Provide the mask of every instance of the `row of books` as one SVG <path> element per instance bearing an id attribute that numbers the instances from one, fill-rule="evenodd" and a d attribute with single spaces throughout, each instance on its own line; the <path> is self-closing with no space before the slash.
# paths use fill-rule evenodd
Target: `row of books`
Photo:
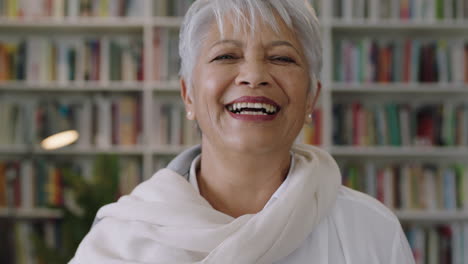
<path id="1" fill-rule="evenodd" d="M 378 39 L 366 38 L 359 39 L 340 39 L 334 44 L 335 64 L 334 80 L 341 82 L 355 82 L 359 83 L 368 82 L 413 82 L 468 83 L 468 42 L 456 39 L 450 40 L 406 39 L 388 39 L 382 38 Z"/>
<path id="2" fill-rule="evenodd" d="M 180 67 L 180 60 L 178 47 L 179 35 L 179 31 L 174 29 L 161 28 L 157 28 L 154 30 L 153 45 L 153 80 L 157 81 L 161 81 L 165 80 L 174 81 L 180 79 L 178 74 Z"/>
<path id="3" fill-rule="evenodd" d="M 333 5 L 335 17 L 342 18 L 347 20 L 358 19 L 390 19 L 422 21 L 449 20 L 459 20 L 468 18 L 468 0 L 379 0 L 334 0 Z"/>
<path id="4" fill-rule="evenodd" d="M 316 108 L 313 113 L 312 116 L 312 120 L 307 120 L 307 122 L 303 127 L 303 128 L 298 136 L 296 140 L 297 143 L 301 143 L 319 146 L 322 144 L 322 121 L 323 123 L 322 114 L 322 109 L 318 108 Z"/>
<path id="5" fill-rule="evenodd" d="M 47 17 L 51 17 L 55 19 L 86 17 L 135 17 L 143 15 L 144 7 L 144 0 L 0 0 L 0 17 L 5 17 L 23 19 L 37 19 Z"/>
<path id="6" fill-rule="evenodd" d="M 184 105 L 179 98 L 166 96 L 168 97 L 156 97 L 153 115 L 153 131 L 158 131 L 153 134 L 153 142 L 157 145 L 194 145 L 200 142 L 201 137 L 199 129 L 196 123 L 187 119 Z"/>
<path id="7" fill-rule="evenodd" d="M 23 39 L 0 39 L 0 81 L 27 81 L 33 83 L 43 83 L 56 82 L 60 84 L 67 84 L 71 82 L 98 81 L 102 82 L 115 81 L 134 82 L 143 80 L 143 52 L 141 39 L 124 36 L 82 37 L 84 38 L 64 37 L 50 38 L 36 36 Z"/>
<path id="8" fill-rule="evenodd" d="M 51 99 L 43 98 L 0 98 L 0 126 L 6 129 L 0 130 L 0 146 L 23 145 L 31 146 L 37 144 L 51 134 L 71 129 L 78 130 L 79 138 L 75 146 L 84 148 L 94 146 L 103 148 L 115 145 L 136 145 L 141 143 L 142 127 L 142 121 L 141 104 L 139 98 L 129 95 L 121 95 L 109 96 L 97 95 L 93 97 L 71 96 Z"/>
<path id="9" fill-rule="evenodd" d="M 336 103 L 333 107 L 333 143 L 337 145 L 372 146 L 382 146 L 386 145 L 395 146 L 468 146 L 468 104 L 463 102 L 427 103 L 395 103 L 389 102 L 380 104 L 372 103 L 350 102 L 352 103 Z"/>
<path id="10" fill-rule="evenodd" d="M 11 160 L 0 160 L 0 208 L 16 208 L 27 209 L 51 207 L 58 208 L 70 203 L 73 198 L 67 195 L 67 188 L 64 177 L 66 173 L 90 179 L 92 171 L 92 159 L 79 159 L 72 161 L 65 161 L 54 158 L 44 159 L 39 158 L 35 159 Z M 143 179 L 141 164 L 139 158 L 129 157 L 124 157 L 119 159 L 119 196 L 129 194 Z"/>
<path id="11" fill-rule="evenodd" d="M 436 225 L 427 226 L 417 225 L 405 226 L 405 232 L 414 255 L 416 264 L 461 264 L 468 263 L 468 223 L 455 223 L 450 225 Z"/>
<path id="12" fill-rule="evenodd" d="M 39 236 L 44 238 L 44 241 L 49 248 L 60 248 L 60 223 L 52 220 L 38 222 L 18 221 L 11 221 L 8 219 L 0 219 L 0 229 L 2 232 L 0 238 L 0 263 L 11 264 L 37 264 L 44 263 L 43 260 L 40 260 L 37 253 L 38 248 L 36 246 L 35 241 Z"/>
<path id="13" fill-rule="evenodd" d="M 388 207 L 394 209 L 409 210 L 444 211 L 463 210 L 468 211 L 468 166 L 464 164 L 445 165 L 417 163 L 405 163 L 395 164 L 377 163 L 371 162 L 361 163 L 350 161 L 340 162 L 342 172 L 343 184 L 349 187 L 366 193 L 374 197 L 383 203 Z"/>
<path id="14" fill-rule="evenodd" d="M 64 201 L 63 190 L 63 172 L 60 167 L 40 162 L 34 163 L 28 159 L 22 162 L 18 161 L 6 162 L 8 161 L 0 161 L 0 208 L 4 207 L 17 208 L 25 208 L 44 207 L 49 206 L 58 207 L 62 206 Z"/>

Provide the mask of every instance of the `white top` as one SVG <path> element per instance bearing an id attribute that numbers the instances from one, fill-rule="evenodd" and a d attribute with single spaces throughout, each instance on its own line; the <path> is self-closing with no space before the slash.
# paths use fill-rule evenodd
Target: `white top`
<path id="1" fill-rule="evenodd" d="M 333 158 L 323 150 L 312 146 L 300 144 L 292 147 L 292 165 L 285 180 L 262 210 L 255 214 L 247 214 L 234 218 L 216 210 L 200 195 L 196 181 L 196 168 L 200 158 L 194 158 L 202 152 L 199 146 L 180 154 L 169 168 L 158 171 L 153 177 L 137 186 L 130 195 L 123 196 L 115 203 L 103 206 L 96 215 L 97 222 L 81 243 L 72 262 L 76 264 L 134 264 L 153 263 L 234 264 L 330 263 L 335 264 L 414 264 L 411 252 L 398 220 L 391 212 L 373 198 L 342 186 L 339 168 Z"/>
<path id="2" fill-rule="evenodd" d="M 312 263 L 355 264 L 415 264 L 411 250 L 397 217 L 387 208 L 377 200 L 367 195 L 342 186 L 339 191 L 336 203 L 330 215 L 323 220 L 297 249 L 290 255 L 274 264 L 299 264 Z M 265 208 L 274 203 L 282 194 L 294 175 L 290 173 L 294 165 L 294 158 L 292 158 L 290 169 L 286 179 L 266 204 Z M 200 155 L 193 160 L 190 168 L 189 183 L 199 192 L 196 174 L 200 161 Z"/>

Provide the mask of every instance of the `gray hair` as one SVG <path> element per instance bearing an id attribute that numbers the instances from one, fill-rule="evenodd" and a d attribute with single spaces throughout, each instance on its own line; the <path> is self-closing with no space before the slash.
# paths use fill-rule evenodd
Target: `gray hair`
<path id="1" fill-rule="evenodd" d="M 234 27 L 237 31 L 243 25 L 249 25 L 252 34 L 256 25 L 255 20 L 257 16 L 278 32 L 278 22 L 275 16 L 275 12 L 280 16 L 289 28 L 295 31 L 304 51 L 309 70 L 309 74 L 312 85 L 315 87 L 316 83 L 315 81 L 320 75 L 322 64 L 322 44 L 319 23 L 315 11 L 307 0 L 196 0 L 189 9 L 185 16 L 180 32 L 179 53 L 181 60 L 181 66 L 180 73 L 181 77 L 185 79 L 189 95 L 191 93 L 192 83 L 192 74 L 204 37 L 208 31 L 214 18 L 217 23 L 222 35 L 223 32 L 224 14 L 228 12 L 232 15 Z"/>

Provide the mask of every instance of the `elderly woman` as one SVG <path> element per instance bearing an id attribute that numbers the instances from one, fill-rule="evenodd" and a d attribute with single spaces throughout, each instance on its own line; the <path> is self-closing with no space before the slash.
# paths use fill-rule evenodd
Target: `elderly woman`
<path id="1" fill-rule="evenodd" d="M 72 263 L 238 263 L 242 264 L 259 263 L 345 263 L 349 264 L 378 263 L 400 264 L 415 263 L 397 217 L 373 198 L 341 186 L 339 169 L 330 155 L 316 147 L 293 144 L 304 123 L 311 121 L 311 113 L 321 88 L 318 78 L 322 61 L 320 30 L 314 10 L 305 0 L 198 0 L 193 4 L 185 17 L 180 36 L 181 76 L 181 94 L 187 110 L 187 118 L 197 122 L 202 132 L 202 144 L 177 156 L 170 164 L 116 203 L 105 206 L 99 210 L 94 226 L 78 248 Z"/>

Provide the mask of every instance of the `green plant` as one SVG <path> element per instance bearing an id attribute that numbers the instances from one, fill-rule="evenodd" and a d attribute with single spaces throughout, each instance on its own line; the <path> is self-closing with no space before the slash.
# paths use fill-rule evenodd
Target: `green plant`
<path id="1" fill-rule="evenodd" d="M 91 227 L 98 209 L 104 205 L 115 201 L 118 196 L 119 186 L 119 164 L 117 156 L 113 155 L 98 155 L 94 161 L 93 168 L 93 172 L 90 180 L 85 180 L 85 176 L 77 174 L 68 169 L 64 169 L 63 173 L 66 192 L 71 192 L 73 199 L 73 203 L 68 203 L 60 210 L 63 210 L 63 217 L 60 222 L 60 244 L 58 248 L 52 248 L 48 247 L 42 236 L 34 236 L 34 240 L 38 256 L 42 260 L 48 264 L 60 264 L 67 263 L 74 255 L 81 241 L 89 231 Z"/>

